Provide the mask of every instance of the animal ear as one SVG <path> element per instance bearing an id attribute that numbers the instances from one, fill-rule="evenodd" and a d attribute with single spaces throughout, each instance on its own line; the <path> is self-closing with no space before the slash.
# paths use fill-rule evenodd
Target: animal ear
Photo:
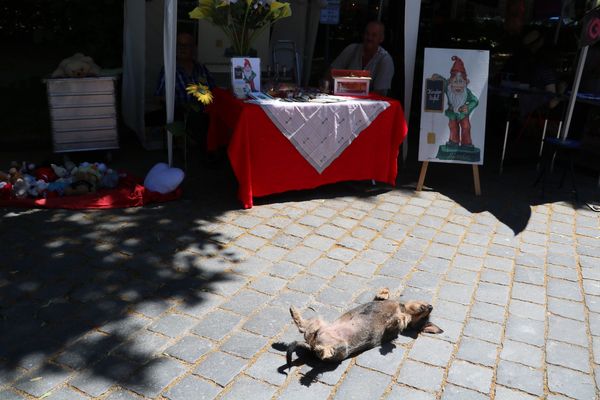
<path id="1" fill-rule="evenodd" d="M 430 322 L 427 322 L 423 327 L 422 332 L 426 333 L 437 334 L 443 333 L 443 330 L 436 325 Z"/>

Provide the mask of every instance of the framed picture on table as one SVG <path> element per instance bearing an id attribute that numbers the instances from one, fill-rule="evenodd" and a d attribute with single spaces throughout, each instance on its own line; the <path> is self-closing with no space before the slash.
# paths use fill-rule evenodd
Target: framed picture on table
<path id="1" fill-rule="evenodd" d="M 260 92 L 260 79 L 261 75 L 260 66 L 260 58 L 242 57 L 231 58 L 231 73 L 232 87 L 234 95 L 239 98 L 244 98 L 248 97 L 248 93 L 255 92 Z"/>

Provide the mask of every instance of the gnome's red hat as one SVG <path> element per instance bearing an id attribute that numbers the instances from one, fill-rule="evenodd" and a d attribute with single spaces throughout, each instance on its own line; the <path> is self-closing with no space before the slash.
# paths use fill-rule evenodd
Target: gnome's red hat
<path id="1" fill-rule="evenodd" d="M 456 56 L 452 56 L 451 59 L 454 63 L 450 71 L 451 76 L 455 76 L 457 73 L 461 73 L 461 74 L 465 80 L 467 80 L 467 76 L 465 67 L 463 62 L 460 58 Z"/>
<path id="2" fill-rule="evenodd" d="M 244 59 L 244 67 L 250 67 L 251 65 L 248 59 Z"/>

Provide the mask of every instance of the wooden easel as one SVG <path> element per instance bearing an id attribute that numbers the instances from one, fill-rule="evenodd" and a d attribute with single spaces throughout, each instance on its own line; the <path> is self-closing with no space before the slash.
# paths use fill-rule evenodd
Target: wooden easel
<path id="1" fill-rule="evenodd" d="M 475 192 L 476 196 L 481 196 L 481 189 L 479 173 L 478 166 L 477 164 L 473 164 L 473 175 Z M 423 187 L 426 174 L 429 163 L 429 161 L 423 161 L 417 185 L 416 191 L 421 191 Z"/>

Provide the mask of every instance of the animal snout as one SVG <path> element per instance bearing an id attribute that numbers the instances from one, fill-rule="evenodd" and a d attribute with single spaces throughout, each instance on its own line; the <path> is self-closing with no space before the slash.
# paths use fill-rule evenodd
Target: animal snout
<path id="1" fill-rule="evenodd" d="M 433 307 L 433 306 L 428 304 L 427 306 L 427 310 L 430 311 L 432 311 Z"/>

